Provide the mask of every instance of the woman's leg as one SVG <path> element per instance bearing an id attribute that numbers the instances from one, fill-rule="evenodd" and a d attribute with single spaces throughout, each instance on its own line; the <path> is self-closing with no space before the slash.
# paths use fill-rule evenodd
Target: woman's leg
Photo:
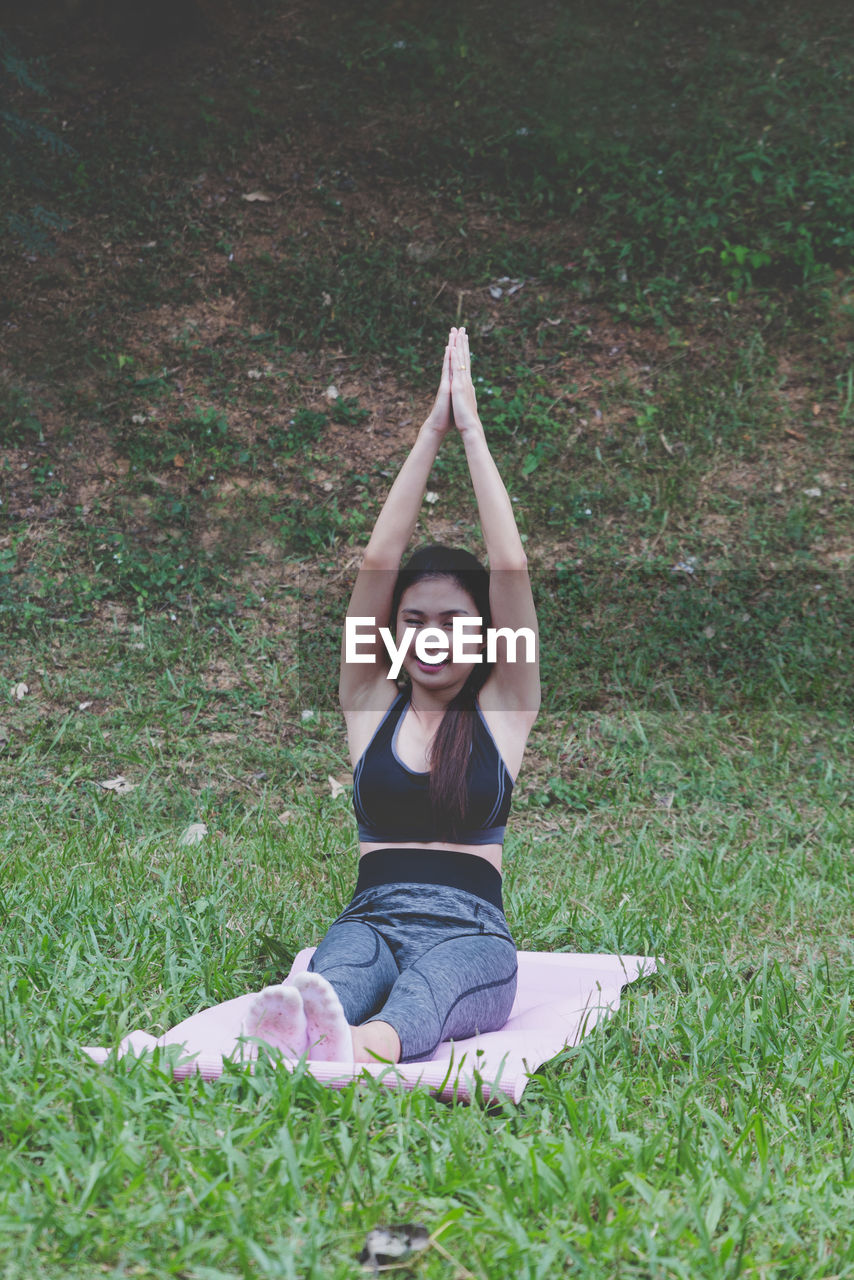
<path id="1" fill-rule="evenodd" d="M 324 1029 L 331 1057 L 336 1057 L 347 1038 L 356 1061 L 428 1059 L 442 1040 L 460 1039 L 503 1026 L 510 1014 L 516 990 L 516 949 L 500 907 L 468 893 L 442 885 L 394 882 L 358 896 L 332 926 L 313 957 L 308 969 L 328 980 L 343 1007 L 336 1021 L 322 992 L 302 992 L 308 1021 Z"/>
<path id="2" fill-rule="evenodd" d="M 429 1058 L 442 1040 L 467 1038 L 475 1034 L 500 1029 L 508 1020 L 516 993 L 517 961 L 515 946 L 511 939 L 489 934 L 470 934 L 440 942 L 423 954 L 397 978 L 386 1001 L 361 1031 L 367 1031 L 374 1021 L 394 1028 L 400 1041 L 402 1062 Z"/>
<path id="3" fill-rule="evenodd" d="M 348 1023 L 352 1026 L 360 1024 L 381 1008 L 400 973 L 391 950 L 375 928 L 358 920 L 340 919 L 333 923 L 308 965 L 309 972 L 319 974 L 329 982 L 338 997 Z"/>
<path id="4" fill-rule="evenodd" d="M 370 1061 L 394 1048 L 395 1032 L 390 1028 L 370 1027 L 363 1044 L 353 1036 L 354 1028 L 381 1007 L 400 972 L 390 949 L 376 929 L 358 919 L 338 917 L 315 952 L 306 973 L 300 973 L 290 982 L 267 988 L 257 996 L 244 1022 L 243 1034 L 266 1041 L 290 1057 L 299 1057 L 305 1052 L 318 1061 Z"/>

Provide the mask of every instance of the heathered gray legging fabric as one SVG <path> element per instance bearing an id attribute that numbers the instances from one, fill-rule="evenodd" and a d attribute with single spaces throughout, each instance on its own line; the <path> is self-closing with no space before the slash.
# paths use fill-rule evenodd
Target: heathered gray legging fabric
<path id="1" fill-rule="evenodd" d="M 507 1021 L 515 998 L 517 970 L 516 949 L 502 910 L 474 894 L 446 886 L 417 883 L 397 883 L 361 890 L 335 922 L 313 955 L 309 968 L 325 977 L 335 989 L 351 1026 L 378 1019 L 390 1024 L 400 1036 L 403 1062 L 429 1059 L 440 1042 L 498 1029 Z"/>

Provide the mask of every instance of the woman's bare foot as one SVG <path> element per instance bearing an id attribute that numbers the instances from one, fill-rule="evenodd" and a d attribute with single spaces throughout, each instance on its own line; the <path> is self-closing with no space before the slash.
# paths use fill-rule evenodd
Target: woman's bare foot
<path id="1" fill-rule="evenodd" d="M 306 1018 L 300 993 L 294 986 L 281 984 L 265 988 L 258 995 L 247 1013 L 243 1028 L 244 1035 L 259 1039 L 280 1050 L 286 1057 L 298 1058 L 306 1053 L 308 1043 Z"/>
<path id="2" fill-rule="evenodd" d="M 329 982 L 319 974 L 304 971 L 294 978 L 294 985 L 301 995 L 306 1021 L 309 1060 L 353 1063 L 354 1057 L 352 1032 L 337 995 Z"/>

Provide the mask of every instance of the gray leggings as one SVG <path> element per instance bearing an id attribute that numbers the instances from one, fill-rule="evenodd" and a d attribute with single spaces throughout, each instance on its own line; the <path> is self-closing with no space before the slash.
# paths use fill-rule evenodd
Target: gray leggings
<path id="1" fill-rule="evenodd" d="M 347 908 L 332 925 L 311 960 L 309 968 L 325 977 L 335 989 L 351 1026 L 380 1019 L 395 1028 L 401 1043 L 401 1062 L 429 1059 L 441 1041 L 464 1038 L 503 1027 L 509 1016 L 516 993 L 517 964 L 516 949 L 501 907 L 473 893 L 440 884 L 399 881 L 358 890 Z"/>

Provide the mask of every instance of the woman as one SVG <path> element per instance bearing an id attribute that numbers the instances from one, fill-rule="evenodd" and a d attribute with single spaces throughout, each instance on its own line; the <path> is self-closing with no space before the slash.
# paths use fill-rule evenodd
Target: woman
<path id="1" fill-rule="evenodd" d="M 354 798 L 360 838 L 359 876 L 353 898 L 314 953 L 308 972 L 258 994 L 244 1029 L 291 1055 L 337 1061 L 412 1061 L 431 1057 L 439 1042 L 500 1028 L 509 1016 L 516 989 L 516 950 L 503 913 L 501 890 L 502 843 L 512 788 L 540 702 L 537 658 L 498 642 L 488 664 L 476 638 L 488 628 L 536 633 L 536 618 L 525 555 L 507 493 L 490 453 L 478 413 L 465 328 L 450 330 L 436 401 L 390 491 L 365 553 L 347 613 L 363 630 L 358 662 L 343 653 L 339 689 L 354 769 Z M 490 565 L 489 575 L 469 553 L 438 547 L 425 548 L 400 569 L 438 449 L 453 427 L 462 436 Z M 402 691 L 390 677 L 389 639 L 402 660 L 409 683 Z M 443 656 L 441 638 L 453 639 L 456 627 L 465 632 L 465 645 Z"/>

